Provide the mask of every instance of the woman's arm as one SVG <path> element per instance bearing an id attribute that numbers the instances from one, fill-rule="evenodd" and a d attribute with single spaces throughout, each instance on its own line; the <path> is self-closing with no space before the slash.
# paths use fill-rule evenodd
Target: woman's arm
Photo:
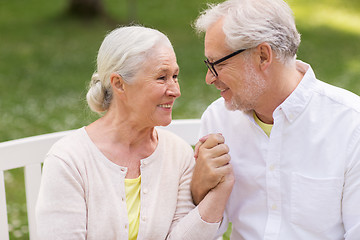
<path id="1" fill-rule="evenodd" d="M 214 238 L 222 219 L 226 203 L 229 197 L 234 183 L 234 179 L 231 165 L 228 164 L 227 169 L 227 174 L 223 177 L 218 185 L 210 191 L 207 194 L 196 208 L 193 204 L 191 194 L 189 189 L 193 170 L 193 167 L 189 168 L 182 177 L 183 182 L 180 183 L 178 202 L 177 209 L 171 229 L 167 239 L 192 239 L 197 240 L 201 239 L 208 240 Z M 209 147 L 216 142 L 217 136 L 210 136 L 208 142 L 204 142 L 204 146 L 200 151 L 200 155 L 203 154 L 202 149 Z M 223 151 L 228 147 L 221 146 L 222 150 L 218 152 L 221 155 L 227 154 L 228 150 Z M 182 210 L 188 210 L 186 212 Z"/>
<path id="2" fill-rule="evenodd" d="M 36 216 L 39 239 L 49 240 L 54 239 L 63 239 L 86 240 L 86 208 L 84 187 L 80 176 L 78 172 L 64 161 L 54 156 L 50 155 L 46 159 L 44 164 L 41 184 L 36 209 Z"/>

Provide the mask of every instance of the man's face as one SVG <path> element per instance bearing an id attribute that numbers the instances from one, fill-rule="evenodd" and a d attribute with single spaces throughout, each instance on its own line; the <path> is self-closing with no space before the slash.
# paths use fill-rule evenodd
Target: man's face
<path id="1" fill-rule="evenodd" d="M 221 96 L 224 98 L 226 106 L 229 110 L 240 110 L 247 111 L 255 109 L 259 98 L 264 93 L 266 86 L 266 82 L 257 71 L 256 68 L 253 54 L 251 53 L 252 49 L 249 49 L 216 65 L 215 68 L 219 76 L 215 76 L 208 70 L 206 77 L 206 84 L 214 84 L 215 87 L 221 91 Z M 209 28 L 205 37 L 205 55 L 211 63 L 233 52 L 235 50 L 230 49 L 225 42 L 225 35 L 222 29 L 223 24 L 223 20 L 221 19 Z"/>

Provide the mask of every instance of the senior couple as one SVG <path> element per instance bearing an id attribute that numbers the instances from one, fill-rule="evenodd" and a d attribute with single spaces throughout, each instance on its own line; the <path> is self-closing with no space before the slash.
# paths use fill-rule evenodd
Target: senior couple
<path id="1" fill-rule="evenodd" d="M 317 80 L 310 65 L 295 59 L 300 39 L 290 7 L 283 0 L 229 0 L 211 6 L 200 15 L 195 24 L 197 30 L 205 33 L 206 83 L 214 85 L 220 92 L 221 98 L 212 103 L 202 115 L 200 138 L 194 150 L 180 138 L 156 127 L 170 124 L 173 103 L 180 95 L 178 79 L 179 69 L 174 51 L 168 37 L 156 30 L 138 26 L 120 27 L 106 36 L 98 52 L 97 69 L 92 78 L 86 99 L 91 109 L 102 114 L 99 119 L 67 136 L 55 144 L 48 154 L 44 164 L 42 181 L 37 206 L 37 224 L 40 239 L 180 239 L 209 240 L 221 236 L 232 221 L 231 239 L 330 240 L 360 240 L 360 98 L 354 94 Z"/>

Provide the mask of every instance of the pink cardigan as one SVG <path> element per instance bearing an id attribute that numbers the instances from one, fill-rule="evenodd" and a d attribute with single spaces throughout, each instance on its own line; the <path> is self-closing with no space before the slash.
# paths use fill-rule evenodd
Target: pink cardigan
<path id="1" fill-rule="evenodd" d="M 113 163 L 103 155 L 90 139 L 83 127 L 58 142 L 54 145 L 48 154 L 44 163 L 42 179 L 36 212 L 38 231 L 40 238 L 45 240 L 58 239 L 79 239 L 97 240 L 101 239 L 118 240 L 128 240 L 128 222 L 125 197 L 124 179 L 127 169 Z M 197 240 L 204 239 L 208 240 L 213 238 L 218 228 L 219 223 L 207 223 L 202 220 L 197 209 L 193 204 L 190 191 L 190 184 L 192 172 L 194 165 L 193 150 L 186 142 L 168 131 L 157 129 L 159 140 L 157 148 L 152 155 L 145 159 L 141 160 L 141 199 L 140 222 L 138 239 L 192 239 Z"/>

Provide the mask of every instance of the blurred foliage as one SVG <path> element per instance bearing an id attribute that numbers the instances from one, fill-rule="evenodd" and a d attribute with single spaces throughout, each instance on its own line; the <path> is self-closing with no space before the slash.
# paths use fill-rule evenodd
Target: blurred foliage
<path id="1" fill-rule="evenodd" d="M 127 1 L 103 0 L 109 17 L 82 20 L 66 15 L 67 1 L 26 0 L 1 0 L 0 6 L 0 141 L 8 140 L 51 132 L 77 128 L 86 125 L 98 117 L 87 108 L 85 100 L 86 89 L 94 70 L 97 51 L 106 33 L 120 25 L 128 24 L 130 9 Z M 360 94 L 360 1 L 322 0 L 289 0 L 297 21 L 298 28 L 302 35 L 302 42 L 298 54 L 298 58 L 312 65 L 318 78 L 324 81 Z M 180 77 L 182 96 L 177 102 L 173 114 L 174 118 L 199 118 L 208 104 L 220 96 L 217 90 L 205 84 L 204 80 L 206 68 L 203 62 L 203 36 L 197 36 L 191 26 L 199 12 L 206 7 L 206 0 L 169 0 L 165 1 L 155 0 L 136 0 L 136 23 L 159 29 L 168 35 L 174 46 L 181 70 Z M 24 204 L 23 173 L 21 168 L 6 172 L 7 199 L 11 232 L 11 239 L 28 239 L 27 232 L 26 208 Z"/>

